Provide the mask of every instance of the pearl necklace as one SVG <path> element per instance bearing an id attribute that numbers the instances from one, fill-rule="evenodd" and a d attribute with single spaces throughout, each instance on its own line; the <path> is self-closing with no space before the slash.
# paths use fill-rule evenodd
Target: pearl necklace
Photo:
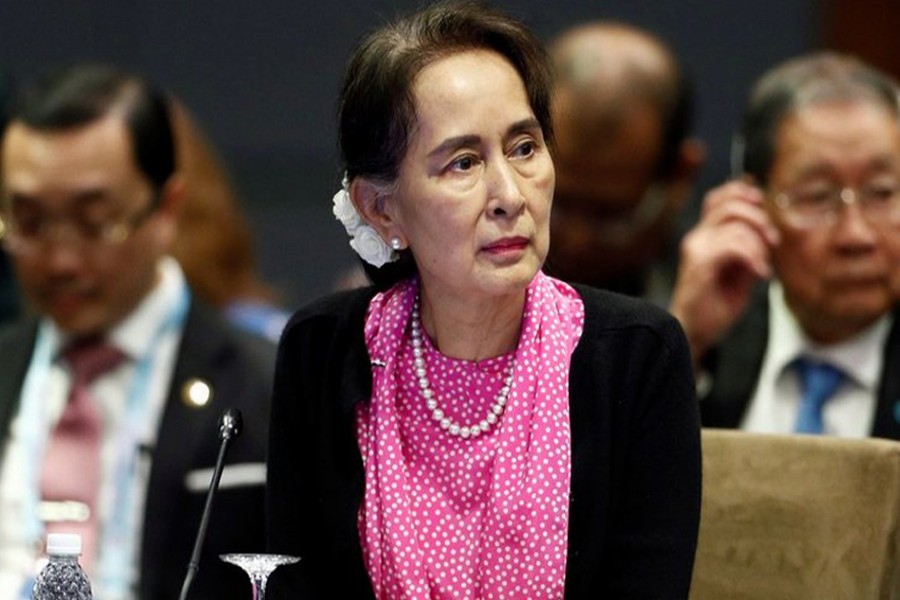
<path id="1" fill-rule="evenodd" d="M 463 426 L 446 416 L 440 407 L 431 388 L 427 377 L 424 354 L 422 329 L 420 315 L 420 302 L 418 294 L 413 307 L 411 329 L 415 369 L 419 387 L 427 407 L 431 412 L 432 418 L 439 423 L 440 427 L 450 435 L 459 437 L 464 439 L 473 438 L 488 431 L 491 427 L 497 424 L 505 409 L 513 378 L 514 361 L 511 361 L 506 373 L 503 386 L 486 415 L 479 423 Z"/>

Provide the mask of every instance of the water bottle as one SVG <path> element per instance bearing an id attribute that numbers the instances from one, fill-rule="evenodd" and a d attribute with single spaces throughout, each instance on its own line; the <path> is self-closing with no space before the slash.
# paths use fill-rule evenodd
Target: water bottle
<path id="1" fill-rule="evenodd" d="M 32 600 L 91 600 L 92 596 L 90 584 L 86 575 L 78 562 L 78 557 L 81 553 L 81 536 L 76 534 L 49 534 L 47 538 L 47 550 L 49 557 L 49 562 L 41 571 L 35 580 L 32 593 Z"/>

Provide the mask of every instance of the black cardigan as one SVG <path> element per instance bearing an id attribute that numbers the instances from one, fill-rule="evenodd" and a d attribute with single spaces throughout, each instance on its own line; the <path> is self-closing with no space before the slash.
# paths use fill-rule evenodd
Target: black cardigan
<path id="1" fill-rule="evenodd" d="M 609 598 L 687 598 L 700 516 L 701 466 L 698 411 L 689 352 L 678 323 L 666 313 L 646 303 L 576 285 L 585 303 L 585 330 L 572 358 L 570 374 L 570 413 L 573 456 L 565 595 L 566 600 Z M 270 431 L 267 512 L 270 551 L 302 556 L 300 564 L 281 568 L 271 581 L 271 598 L 373 598 L 362 557 L 357 529 L 357 514 L 362 495 L 364 474 L 355 434 L 354 405 L 370 399 L 371 375 L 363 334 L 365 311 L 374 292 L 370 289 L 334 294 L 294 314 L 282 337 L 276 371 Z"/>

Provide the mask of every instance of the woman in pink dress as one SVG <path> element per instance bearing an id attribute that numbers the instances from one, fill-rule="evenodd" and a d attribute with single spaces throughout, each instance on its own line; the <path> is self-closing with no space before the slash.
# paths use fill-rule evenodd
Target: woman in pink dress
<path id="1" fill-rule="evenodd" d="M 297 312 L 281 340 L 270 435 L 268 514 L 271 550 L 302 557 L 272 580 L 272 598 L 467 599 L 686 598 L 689 586 L 699 519 L 700 489 L 699 430 L 690 359 L 681 331 L 672 318 L 647 304 L 552 279 L 540 272 L 550 243 L 548 226 L 554 183 L 549 105 L 550 73 L 541 44 L 519 23 L 478 3 L 439 4 L 378 30 L 359 46 L 347 69 L 340 101 L 340 141 L 346 171 L 343 188 L 334 197 L 334 210 L 377 285 L 327 298 Z"/>

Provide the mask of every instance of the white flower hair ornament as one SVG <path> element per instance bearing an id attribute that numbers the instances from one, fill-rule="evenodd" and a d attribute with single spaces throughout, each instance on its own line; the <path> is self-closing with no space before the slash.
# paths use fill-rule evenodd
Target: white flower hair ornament
<path id="1" fill-rule="evenodd" d="M 377 268 L 381 267 L 386 263 L 396 261 L 399 256 L 362 217 L 357 211 L 350 198 L 348 190 L 349 186 L 346 175 L 342 182 L 342 188 L 333 196 L 333 213 L 345 228 L 351 239 L 349 243 L 351 247 L 363 260 Z"/>

